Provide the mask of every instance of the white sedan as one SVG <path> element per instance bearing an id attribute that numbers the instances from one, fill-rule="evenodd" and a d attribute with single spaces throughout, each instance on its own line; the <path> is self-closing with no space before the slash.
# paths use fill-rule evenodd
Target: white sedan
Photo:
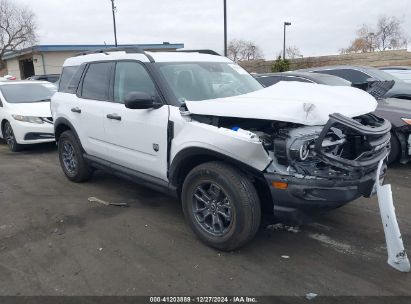
<path id="1" fill-rule="evenodd" d="M 0 82 L 0 116 L 1 128 L 0 137 L 5 140 L 11 151 L 15 152 L 20 150 L 24 145 L 50 142 L 54 141 L 54 129 L 50 106 L 50 100 L 52 96 L 56 91 L 56 86 L 48 82 L 30 81 L 15 81 L 11 82 Z"/>

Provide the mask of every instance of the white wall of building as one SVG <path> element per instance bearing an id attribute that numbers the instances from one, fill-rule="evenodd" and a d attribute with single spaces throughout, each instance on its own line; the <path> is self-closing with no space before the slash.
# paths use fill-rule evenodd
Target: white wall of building
<path id="1" fill-rule="evenodd" d="M 60 74 L 62 69 L 63 64 L 66 59 L 73 56 L 79 52 L 44 52 L 46 53 L 36 54 L 33 57 L 33 63 L 36 75 L 51 74 Z M 43 57 L 44 59 L 44 67 L 43 64 Z"/>
<path id="2" fill-rule="evenodd" d="M 17 77 L 17 79 L 21 79 L 19 64 L 19 61 L 16 57 L 15 59 L 7 60 L 7 74 L 10 75 Z"/>

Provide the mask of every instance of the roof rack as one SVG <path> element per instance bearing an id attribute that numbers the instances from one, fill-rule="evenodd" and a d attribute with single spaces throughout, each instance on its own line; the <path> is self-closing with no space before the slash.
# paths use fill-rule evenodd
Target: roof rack
<path id="1" fill-rule="evenodd" d="M 109 52 L 119 52 L 123 51 L 127 53 L 135 53 L 144 54 L 150 61 L 151 62 L 155 62 L 152 56 L 146 53 L 143 49 L 136 47 L 112 47 L 108 48 L 100 49 L 88 51 L 77 54 L 74 56 L 81 56 L 93 54 L 104 54 L 108 55 Z"/>
<path id="2" fill-rule="evenodd" d="M 199 53 L 213 55 L 221 56 L 220 54 L 213 50 L 207 49 L 200 49 L 196 50 L 177 50 L 177 52 L 195 53 Z"/>

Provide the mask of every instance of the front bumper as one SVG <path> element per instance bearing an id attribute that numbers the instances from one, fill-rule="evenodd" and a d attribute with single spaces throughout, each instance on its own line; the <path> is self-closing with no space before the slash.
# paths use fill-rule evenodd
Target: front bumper
<path id="1" fill-rule="evenodd" d="M 300 222 L 313 215 L 340 207 L 360 197 L 370 197 L 375 189 L 377 170 L 379 163 L 388 156 L 391 124 L 387 121 L 372 115 L 363 118 L 364 124 L 359 121 L 337 114 L 332 114 L 315 142 L 315 158 L 332 169 L 328 172 L 319 170 L 315 161 L 305 162 L 305 172 L 297 172 L 297 174 L 281 175 L 266 172 L 264 176 L 270 190 L 274 205 L 274 216 L 278 218 L 287 218 Z M 351 148 L 354 152 L 349 154 L 335 153 L 335 149 L 329 150 L 324 143 L 326 136 L 331 132 L 336 135 L 340 132 L 346 134 Z M 383 180 L 385 174 L 386 164 L 379 178 Z M 300 168 L 304 166 L 299 164 Z"/>
<path id="2" fill-rule="evenodd" d="M 279 219 L 300 223 L 315 215 L 338 208 L 360 197 L 369 197 L 373 195 L 374 189 L 376 182 L 376 171 L 366 175 L 359 179 L 355 180 L 321 179 L 313 177 L 300 178 L 288 176 L 281 176 L 269 173 L 263 174 L 270 190 L 274 208 L 274 216 Z M 278 182 L 287 183 L 288 187 L 285 189 L 274 188 L 273 184 Z M 382 180 L 384 176 L 379 177 Z"/>
<path id="3" fill-rule="evenodd" d="M 54 134 L 54 128 L 53 124 L 49 123 L 38 124 L 16 121 L 14 119 L 11 123 L 16 140 L 18 144 L 31 144 L 51 142 L 55 141 Z"/>

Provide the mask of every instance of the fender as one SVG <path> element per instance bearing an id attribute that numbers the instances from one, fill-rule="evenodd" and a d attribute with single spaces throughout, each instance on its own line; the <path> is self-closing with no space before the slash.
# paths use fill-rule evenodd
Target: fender
<path id="1" fill-rule="evenodd" d="M 54 123 L 54 129 L 56 141 L 58 143 L 61 132 L 59 135 L 57 132 L 59 126 L 64 125 L 68 127 L 74 134 L 76 138 L 80 144 L 81 146 L 81 142 L 79 137 L 74 127 L 66 118 L 60 117 Z"/>
<path id="2" fill-rule="evenodd" d="M 179 178 L 182 173 L 188 174 L 187 169 L 190 170 L 194 167 L 202 163 L 209 161 L 218 160 L 222 160 L 233 165 L 234 167 L 238 168 L 243 171 L 250 174 L 255 177 L 264 179 L 263 173 L 255 168 L 252 167 L 245 163 L 221 153 L 211 150 L 205 148 L 195 147 L 190 147 L 179 151 L 173 159 L 169 169 L 169 181 L 172 186 L 178 187 L 180 182 Z"/>

